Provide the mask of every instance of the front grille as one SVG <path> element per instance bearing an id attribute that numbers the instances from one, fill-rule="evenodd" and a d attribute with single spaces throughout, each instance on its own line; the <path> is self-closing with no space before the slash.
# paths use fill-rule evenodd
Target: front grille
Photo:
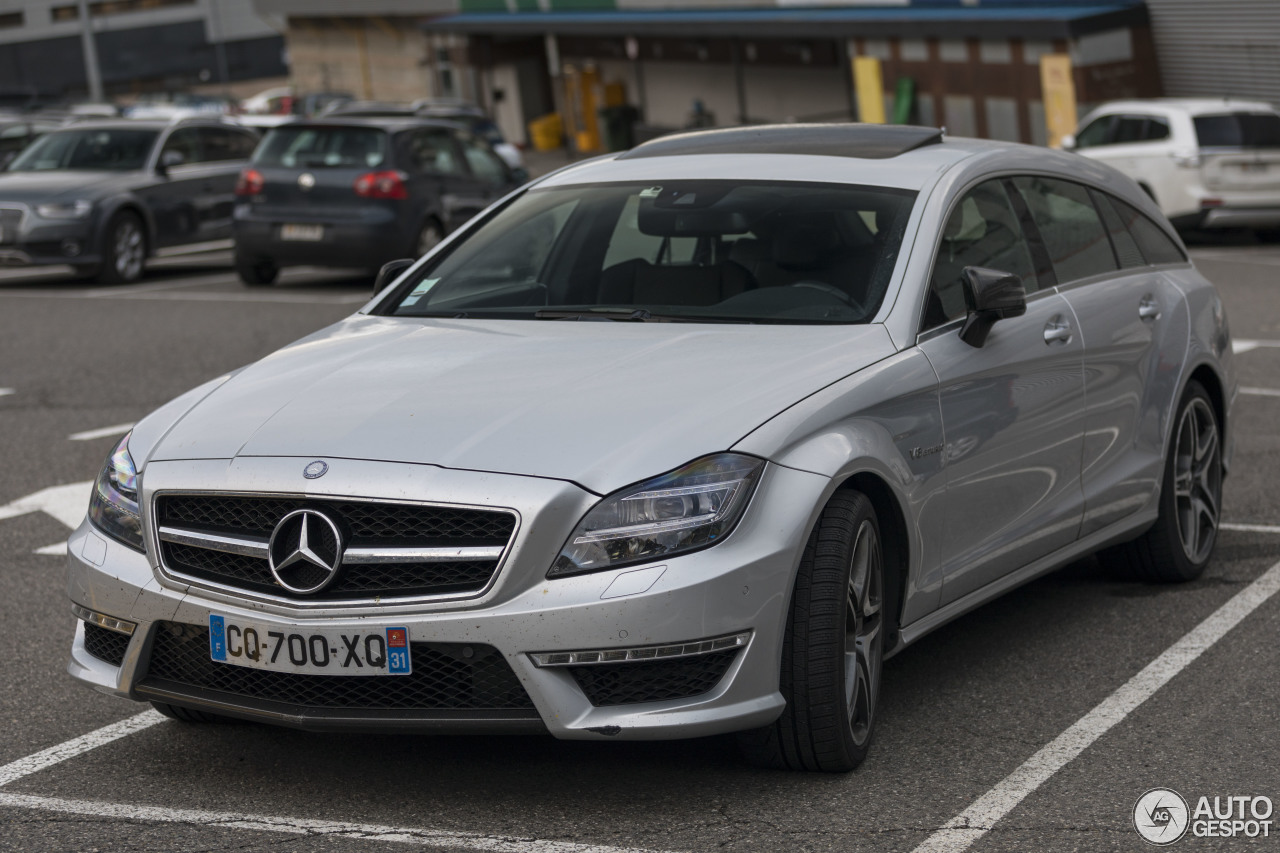
<path id="1" fill-rule="evenodd" d="M 288 704 L 301 710 L 320 709 L 331 711 L 480 711 L 531 710 L 534 706 L 504 657 L 493 647 L 481 644 L 411 642 L 412 675 L 352 677 L 270 672 L 211 661 L 207 627 L 180 623 L 158 622 L 156 628 L 148 670 L 139 687 L 185 688 L 224 694 L 233 703 L 235 698 Z"/>
<path id="2" fill-rule="evenodd" d="M 0 208 L 0 245 L 12 245 L 16 243 L 24 212 L 18 209 L 10 208 Z"/>
<path id="3" fill-rule="evenodd" d="M 410 549 L 415 548 L 505 548 L 515 530 L 516 520 L 511 512 L 478 509 L 349 501 L 219 495 L 161 495 L 155 504 L 158 527 L 267 541 L 278 522 L 289 513 L 305 507 L 324 511 L 342 530 L 346 548 Z M 294 593 L 277 584 L 265 555 L 251 556 L 185 543 L 162 541 L 161 558 L 167 568 L 180 575 L 249 591 L 301 601 L 330 601 L 475 594 L 489 586 L 499 566 L 499 560 L 461 557 L 455 560 L 412 562 L 353 562 L 343 565 L 333 582 L 319 593 Z"/>
<path id="4" fill-rule="evenodd" d="M 740 649 L 734 648 L 705 654 L 663 661 L 629 662 L 568 667 L 570 672 L 593 706 L 611 706 L 689 698 L 708 692 L 720 682 Z"/>
<path id="5" fill-rule="evenodd" d="M 117 667 L 122 665 L 131 636 L 90 623 L 84 623 L 84 642 L 86 651 L 92 656 Z"/>

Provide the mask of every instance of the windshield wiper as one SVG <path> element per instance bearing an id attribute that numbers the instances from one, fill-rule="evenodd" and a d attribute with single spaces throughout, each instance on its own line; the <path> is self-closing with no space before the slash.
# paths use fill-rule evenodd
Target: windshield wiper
<path id="1" fill-rule="evenodd" d="M 673 315 L 655 314 L 643 308 L 622 309 L 599 308 L 595 309 L 542 309 L 534 312 L 533 317 L 537 319 L 591 321 L 598 320 L 625 322 L 666 322 L 689 323 L 707 322 L 712 323 L 742 323 L 751 321 L 734 318 L 712 317 L 696 315 Z"/>

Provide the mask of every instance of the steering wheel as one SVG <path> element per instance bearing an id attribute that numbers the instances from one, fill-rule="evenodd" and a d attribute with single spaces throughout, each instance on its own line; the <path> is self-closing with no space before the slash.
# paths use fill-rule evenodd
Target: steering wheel
<path id="1" fill-rule="evenodd" d="M 793 282 L 790 287 L 814 289 L 835 297 L 845 304 L 855 309 L 860 313 L 865 313 L 862 306 L 848 293 L 828 283 L 815 281 Z"/>

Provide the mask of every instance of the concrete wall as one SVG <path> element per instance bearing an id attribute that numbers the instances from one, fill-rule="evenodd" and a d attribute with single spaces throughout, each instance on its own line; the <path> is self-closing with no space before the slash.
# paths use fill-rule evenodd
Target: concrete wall
<path id="1" fill-rule="evenodd" d="M 360 98 L 395 101 L 408 101 L 433 95 L 434 90 L 427 38 L 410 19 L 382 19 L 380 24 L 290 17 L 286 35 L 292 82 L 299 92 L 330 91 L 348 92 Z"/>

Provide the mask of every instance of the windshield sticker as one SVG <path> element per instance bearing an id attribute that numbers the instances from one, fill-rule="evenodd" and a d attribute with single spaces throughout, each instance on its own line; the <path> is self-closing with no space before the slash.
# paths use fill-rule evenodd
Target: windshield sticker
<path id="1" fill-rule="evenodd" d="M 439 280 L 439 278 L 425 279 L 417 285 L 403 301 L 402 306 L 407 307 L 416 304 L 422 297 L 426 295 Z"/>
<path id="2" fill-rule="evenodd" d="M 663 188 L 660 186 L 653 186 L 655 187 L 650 187 L 643 190 L 639 193 L 639 198 L 655 198 L 661 195 Z"/>

